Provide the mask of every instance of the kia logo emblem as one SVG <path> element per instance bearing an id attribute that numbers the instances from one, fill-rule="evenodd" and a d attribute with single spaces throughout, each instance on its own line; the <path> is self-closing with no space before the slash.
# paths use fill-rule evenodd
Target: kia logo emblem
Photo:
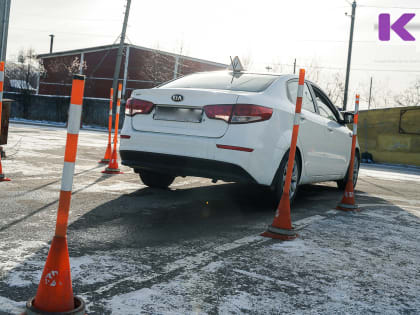
<path id="1" fill-rule="evenodd" d="M 184 99 L 182 95 L 178 94 L 174 94 L 176 95 L 172 95 L 171 99 L 175 102 L 179 102 L 184 100 L 182 99 Z"/>

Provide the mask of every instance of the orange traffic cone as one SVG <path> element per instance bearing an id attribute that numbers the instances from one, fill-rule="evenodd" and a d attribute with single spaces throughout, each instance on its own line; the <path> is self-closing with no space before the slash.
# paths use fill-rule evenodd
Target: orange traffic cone
<path id="1" fill-rule="evenodd" d="M 106 151 L 103 159 L 102 159 L 97 163 L 101 163 L 105 164 L 110 162 L 111 158 L 111 154 L 112 150 L 111 143 L 108 143 Z"/>
<path id="2" fill-rule="evenodd" d="M 272 224 L 268 227 L 267 231 L 261 233 L 261 236 L 268 237 L 276 239 L 285 240 L 291 240 L 295 239 L 298 235 L 294 230 L 291 223 L 290 206 L 289 191 L 283 193 Z"/>
<path id="3" fill-rule="evenodd" d="M 118 159 L 116 150 L 115 149 L 112 153 L 112 156 L 110 162 L 108 166 L 102 173 L 109 174 L 122 174 L 124 173 L 120 171 L 118 163 Z"/>
<path id="4" fill-rule="evenodd" d="M 108 127 L 108 143 L 106 151 L 103 159 L 98 162 L 100 163 L 109 163 L 111 159 L 112 151 L 111 143 L 112 131 L 112 114 L 113 94 L 113 88 L 111 88 L 110 91 L 110 106 L 109 110 Z"/>
<path id="5" fill-rule="evenodd" d="M 116 114 L 114 132 L 114 142 L 112 154 L 111 159 L 108 166 L 102 173 L 111 174 L 122 174 L 124 173 L 120 171 L 118 164 L 117 150 L 118 136 L 119 119 L 120 111 L 121 94 L 122 90 L 122 85 L 120 84 L 119 83 L 118 88 L 116 112 Z"/>
<path id="6" fill-rule="evenodd" d="M 337 206 L 336 209 L 346 211 L 358 211 L 359 209 L 358 205 L 356 205 L 354 196 L 353 177 L 354 164 L 355 154 L 355 150 L 357 138 L 358 111 L 359 107 L 359 95 L 356 95 L 355 110 L 354 115 L 353 132 L 351 152 L 351 155 L 349 167 L 349 174 L 344 193 L 344 195 L 341 201 Z"/>
<path id="7" fill-rule="evenodd" d="M 2 60 L 0 63 L 0 133 L 1 135 L 2 111 L 2 106 L 3 88 L 4 70 L 4 63 Z M 1 152 L 0 155 L 0 182 L 7 181 L 11 181 L 11 179 L 4 176 L 2 169 L 1 156 Z"/>
<path id="8" fill-rule="evenodd" d="M 6 177 L 5 176 L 3 173 L 2 169 L 1 156 L 0 154 L 0 182 L 7 181 L 11 181 L 11 179 Z M 0 112 L 1 114 L 1 110 Z"/>
<path id="9" fill-rule="evenodd" d="M 300 121 L 300 117 L 302 105 L 305 71 L 304 69 L 300 69 L 297 94 L 293 129 L 292 134 L 291 144 L 289 152 L 287 167 L 286 176 L 281 199 L 279 204 L 272 224 L 268 227 L 267 231 L 263 232 L 261 236 L 284 240 L 294 240 L 298 235 L 294 230 L 291 223 L 290 204 L 290 188 L 295 158 L 296 148 Z"/>
<path id="10" fill-rule="evenodd" d="M 355 202 L 354 192 L 353 183 L 352 181 L 348 180 L 345 188 L 344 195 L 341 201 L 337 206 L 336 209 L 346 211 L 356 211 L 360 210 L 358 206 Z"/>

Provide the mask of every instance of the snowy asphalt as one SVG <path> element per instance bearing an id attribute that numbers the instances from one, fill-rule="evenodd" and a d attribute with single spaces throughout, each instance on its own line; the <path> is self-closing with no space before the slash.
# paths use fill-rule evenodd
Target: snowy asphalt
<path id="1" fill-rule="evenodd" d="M 342 196 L 333 183 L 303 186 L 292 210 L 292 219 L 300 234 L 296 241 L 280 242 L 260 237 L 259 233 L 272 221 L 275 207 L 266 189 L 256 186 L 220 182 L 213 184 L 210 180 L 199 178 L 178 178 L 168 191 L 146 188 L 129 168 L 121 167 L 125 174 L 113 176 L 101 174 L 103 166 L 96 163 L 104 153 L 107 136 L 105 132 L 81 131 L 68 234 L 74 292 L 87 302 L 88 314 L 420 314 L 420 169 L 363 164 L 355 196 L 363 211 L 356 213 L 343 213 L 333 209 Z M 0 314 L 17 314 L 22 311 L 26 300 L 35 294 L 54 230 L 63 161 L 66 130 L 59 128 L 11 124 L 9 132 L 8 159 L 3 160 L 3 171 L 13 181 L 0 183 Z"/>

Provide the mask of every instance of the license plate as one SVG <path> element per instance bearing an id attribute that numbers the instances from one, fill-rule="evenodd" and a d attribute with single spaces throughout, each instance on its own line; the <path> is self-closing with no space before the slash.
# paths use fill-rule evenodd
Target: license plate
<path id="1" fill-rule="evenodd" d="M 202 115 L 203 111 L 202 109 L 188 108 L 170 107 L 164 106 L 157 106 L 154 114 L 153 119 L 157 120 L 174 121 L 183 122 L 200 123 L 202 120 Z"/>

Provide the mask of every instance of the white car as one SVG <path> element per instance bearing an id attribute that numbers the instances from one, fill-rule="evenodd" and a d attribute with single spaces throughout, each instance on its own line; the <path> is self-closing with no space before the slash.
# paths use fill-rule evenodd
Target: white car
<path id="1" fill-rule="evenodd" d="M 122 164 L 133 168 L 145 185 L 152 187 L 167 188 L 177 176 L 195 176 L 231 182 L 247 182 L 270 186 L 279 199 L 283 188 L 294 117 L 298 77 L 294 75 L 281 75 L 223 71 L 216 71 L 191 74 L 164 84 L 156 88 L 135 90 L 126 104 L 126 115 L 121 133 L 120 152 Z M 339 188 L 344 189 L 349 166 L 352 136 L 352 131 L 346 127 L 346 123 L 352 122 L 352 116 L 349 112 L 342 115 L 319 87 L 307 80 L 305 85 L 295 164 L 290 191 L 291 201 L 295 198 L 299 185 L 327 181 L 336 181 Z M 356 185 L 361 151 L 357 148 L 354 171 L 354 185 Z"/>

